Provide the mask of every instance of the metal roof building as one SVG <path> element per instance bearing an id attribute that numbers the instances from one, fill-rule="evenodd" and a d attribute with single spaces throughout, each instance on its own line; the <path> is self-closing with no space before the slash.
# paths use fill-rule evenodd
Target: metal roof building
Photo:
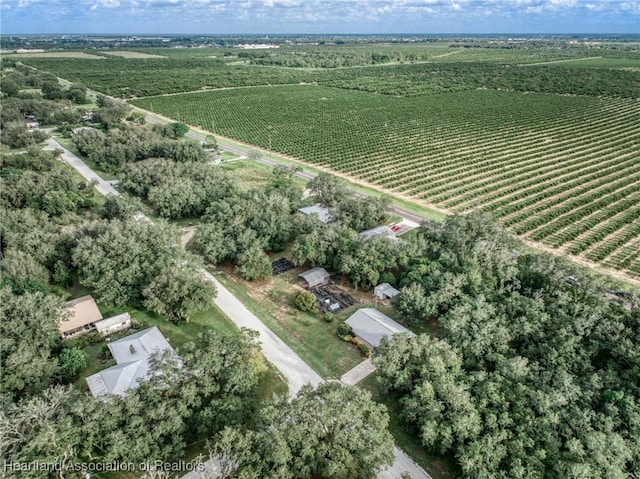
<path id="1" fill-rule="evenodd" d="M 329 223 L 332 219 L 328 208 L 319 203 L 314 205 L 309 206 L 298 209 L 303 215 L 308 216 L 316 215 L 319 221 L 323 223 Z"/>
<path id="2" fill-rule="evenodd" d="M 382 225 L 368 230 L 363 231 L 359 233 L 359 237 L 365 239 L 369 239 L 375 236 L 383 235 L 390 239 L 395 240 L 399 240 L 395 234 L 391 229 L 391 228 L 385 225 Z"/>
<path id="3" fill-rule="evenodd" d="M 325 269 L 320 267 L 317 267 L 300 274 L 297 276 L 307 282 L 309 288 L 312 288 L 316 286 L 326 284 L 330 282 L 330 275 Z"/>
<path id="4" fill-rule="evenodd" d="M 374 347 L 379 347 L 382 338 L 396 334 L 405 333 L 412 337 L 416 335 L 406 328 L 374 308 L 362 308 L 357 311 L 345 321 L 353 330 L 354 334 Z"/>
<path id="5" fill-rule="evenodd" d="M 378 285 L 374 289 L 374 295 L 381 300 L 390 299 L 400 294 L 400 291 L 395 288 L 388 283 L 383 283 Z"/>
<path id="6" fill-rule="evenodd" d="M 92 296 L 88 295 L 66 302 L 65 307 L 69 309 L 70 313 L 69 317 L 64 319 L 59 322 L 59 331 L 62 338 L 69 338 L 95 330 L 95 323 L 102 320 L 102 316 Z"/>
<path id="7" fill-rule="evenodd" d="M 152 354 L 168 350 L 177 358 L 178 356 L 157 327 L 155 326 L 107 344 L 117 364 L 86 378 L 90 390 L 94 397 L 99 397 L 111 394 L 125 396 L 128 390 L 138 387 L 139 382 L 149 378 L 151 373 L 151 365 L 150 358 Z"/>

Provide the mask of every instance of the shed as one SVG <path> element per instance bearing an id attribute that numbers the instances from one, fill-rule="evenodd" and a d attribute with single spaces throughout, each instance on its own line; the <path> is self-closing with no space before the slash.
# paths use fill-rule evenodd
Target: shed
<path id="1" fill-rule="evenodd" d="M 416 335 L 406 328 L 374 308 L 362 308 L 357 311 L 345 321 L 353 330 L 354 334 L 374 347 L 378 347 L 383 337 L 404 333 L 412 337 Z"/>
<path id="2" fill-rule="evenodd" d="M 382 300 L 390 299 L 400 294 L 400 291 L 396 289 L 388 283 L 383 283 L 378 285 L 374 289 L 374 296 Z"/>
<path id="3" fill-rule="evenodd" d="M 65 339 L 77 336 L 95 330 L 95 323 L 102 320 L 102 316 L 93 298 L 89 295 L 69 301 L 64 306 L 69 309 L 71 313 L 69 317 L 59 322 L 59 330 L 61 338 Z"/>
<path id="4" fill-rule="evenodd" d="M 359 233 L 359 237 L 366 240 L 376 236 L 382 235 L 390 239 L 394 240 L 398 240 L 395 234 L 391 229 L 391 228 L 385 225 L 383 225 L 367 230 L 363 231 Z"/>
<path id="5" fill-rule="evenodd" d="M 95 325 L 97 331 L 104 336 L 107 336 L 116 332 L 131 328 L 131 318 L 129 313 L 127 312 L 96 322 Z"/>
<path id="6" fill-rule="evenodd" d="M 330 282 L 330 275 L 325 269 L 320 267 L 317 267 L 302 273 L 297 276 L 307 282 L 308 288 L 312 288 L 317 286 L 326 284 Z"/>
<path id="7" fill-rule="evenodd" d="M 150 378 L 152 373 L 151 366 L 151 357 L 155 354 L 160 354 L 167 350 L 179 361 L 181 360 L 157 327 L 153 327 L 143 330 L 116 341 L 111 342 L 108 346 L 117 364 L 88 377 L 86 381 L 93 396 L 99 398 L 110 394 L 125 396 L 130 389 L 137 388 L 140 382 Z"/>
<path id="8" fill-rule="evenodd" d="M 298 209 L 299 212 L 306 216 L 310 216 L 314 215 L 317 216 L 318 220 L 325 224 L 331 222 L 332 218 L 327 207 L 323 206 L 320 203 Z"/>

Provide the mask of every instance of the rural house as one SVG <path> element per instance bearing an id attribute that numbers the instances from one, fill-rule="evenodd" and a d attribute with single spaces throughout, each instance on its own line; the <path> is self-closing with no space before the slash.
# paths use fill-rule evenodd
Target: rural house
<path id="1" fill-rule="evenodd" d="M 382 339 L 387 336 L 404 333 L 414 337 L 416 335 L 406 328 L 374 308 L 363 308 L 358 310 L 344 322 L 352 328 L 354 335 L 374 347 L 378 347 Z"/>
<path id="2" fill-rule="evenodd" d="M 65 308 L 69 309 L 71 314 L 68 318 L 64 319 L 59 322 L 59 331 L 62 339 L 72 338 L 95 330 L 95 324 L 102 320 L 102 316 L 93 298 L 89 295 L 69 301 L 65 304 Z"/>
<path id="3" fill-rule="evenodd" d="M 399 240 L 395 234 L 389 226 L 382 225 L 368 230 L 363 231 L 358 234 L 360 238 L 367 240 L 375 236 L 382 235 L 390 239 L 395 240 Z"/>
<path id="4" fill-rule="evenodd" d="M 179 362 L 179 358 L 173 349 L 157 327 L 154 326 L 108 344 L 109 349 L 117 364 L 86 378 L 88 386 L 93 396 L 97 398 L 112 394 L 120 396 L 126 396 L 128 390 L 137 388 L 140 382 L 148 379 L 152 373 L 150 357 L 154 354 L 160 354 L 168 350 Z"/>
<path id="5" fill-rule="evenodd" d="M 317 216 L 318 220 L 323 223 L 327 223 L 331 222 L 332 218 L 327 207 L 323 206 L 320 203 L 298 209 L 299 212 L 305 216 L 309 217 L 313 215 Z"/>

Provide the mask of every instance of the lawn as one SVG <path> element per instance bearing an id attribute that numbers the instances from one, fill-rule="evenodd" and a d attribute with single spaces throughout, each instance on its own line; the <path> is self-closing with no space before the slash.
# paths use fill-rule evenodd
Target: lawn
<path id="1" fill-rule="evenodd" d="M 278 336 L 294 350 L 302 359 L 325 379 L 338 378 L 362 361 L 362 355 L 352 344 L 342 341 L 337 335 L 336 330 L 340 321 L 336 320 L 330 323 L 325 322 L 320 316 L 298 311 L 291 304 L 293 294 L 299 290 L 294 284 L 297 269 L 271 280 L 248 284 L 231 274 L 216 272 L 216 277 L 250 310 Z"/>
<path id="2" fill-rule="evenodd" d="M 375 372 L 357 385 L 370 392 L 373 396 L 374 400 L 385 405 L 388 410 L 390 418 L 389 429 L 394 438 L 396 445 L 404 451 L 434 479 L 456 479 L 462 475 L 454 461 L 454 457 L 444 457 L 428 453 L 420 444 L 420 440 L 415 430 L 412 425 L 405 422 L 400 416 L 400 406 L 397 399 L 390 395 L 381 394 L 377 385 L 377 378 Z"/>

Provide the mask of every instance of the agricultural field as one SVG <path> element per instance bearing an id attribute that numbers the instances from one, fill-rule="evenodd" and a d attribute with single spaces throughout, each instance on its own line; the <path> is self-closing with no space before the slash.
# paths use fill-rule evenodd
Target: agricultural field
<path id="1" fill-rule="evenodd" d="M 317 86 L 284 86 L 206 92 L 138 100 L 134 104 L 221 134 L 314 163 L 453 212 L 467 212 L 480 208 L 491 212 L 522 237 L 605 266 L 620 270 L 633 277 L 640 277 L 640 129 L 638 100 L 481 90 L 406 97 L 375 95 Z"/>
<path id="2" fill-rule="evenodd" d="M 636 43 L 611 43 L 594 48 L 553 41 L 521 45 L 477 40 L 454 40 L 416 45 L 345 45 L 285 46 L 274 51 L 244 50 L 236 48 L 166 49 L 137 49 L 163 58 L 105 58 L 100 62 L 71 58 L 32 58 L 27 63 L 104 93 L 128 99 L 132 104 L 243 142 L 272 150 L 345 175 L 357 181 L 383 188 L 403 199 L 410 199 L 448 212 L 489 211 L 523 239 L 621 273 L 636 280 L 640 279 L 640 51 Z"/>

